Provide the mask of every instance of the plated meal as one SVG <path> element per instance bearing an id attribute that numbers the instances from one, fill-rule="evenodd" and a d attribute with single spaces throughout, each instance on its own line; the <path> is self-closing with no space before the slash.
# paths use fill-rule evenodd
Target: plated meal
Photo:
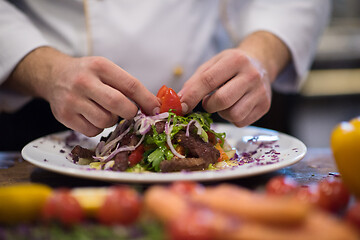
<path id="1" fill-rule="evenodd" d="M 236 150 L 231 148 L 225 141 L 225 133 L 218 133 L 211 129 L 212 120 L 209 113 L 192 113 L 186 116 L 182 116 L 181 105 L 179 98 L 171 88 L 164 86 L 159 91 L 158 96 L 162 101 L 160 113 L 154 116 L 147 116 L 139 110 L 137 114 L 133 119 L 127 120 L 122 120 L 108 136 L 101 138 L 95 149 L 88 149 L 78 145 L 70 152 L 75 163 L 88 165 L 92 168 L 106 170 L 136 172 L 142 172 L 146 171 L 157 172 L 166 172 L 193 171 L 224 168 L 228 165 L 236 165 L 238 158 L 236 154 Z"/>
<path id="2" fill-rule="evenodd" d="M 186 116 L 179 116 L 169 111 L 153 116 L 146 116 L 140 110 L 134 119 L 121 121 L 114 130 L 106 137 L 102 137 L 95 149 L 89 149 L 76 145 L 71 153 L 75 163 L 88 165 L 92 168 L 106 170 L 136 172 L 150 171 L 155 172 L 200 171 L 198 170 L 220 169 L 229 166 L 237 165 L 239 159 L 235 149 L 231 148 L 229 144 L 225 142 L 225 133 L 217 133 L 209 127 L 212 122 L 210 114 L 204 113 L 192 113 Z"/>
<path id="3" fill-rule="evenodd" d="M 186 116 L 181 116 L 181 104 L 175 92 L 165 86 L 158 96 L 163 102 L 160 114 L 153 116 L 146 116 L 140 111 L 132 120 L 124 120 L 112 128 L 105 129 L 103 133 L 91 139 L 74 131 L 68 131 L 52 134 L 35 140 L 27 144 L 22 151 L 22 155 L 25 160 L 41 168 L 67 175 L 100 180 L 119 182 L 139 182 L 143 183 L 168 182 L 180 180 L 207 181 L 213 181 L 252 176 L 276 170 L 294 164 L 303 158 L 307 150 L 305 145 L 299 140 L 291 136 L 271 130 L 249 126 L 250 127 L 238 128 L 230 124 L 222 123 L 212 123 L 209 113 L 192 113 Z"/>

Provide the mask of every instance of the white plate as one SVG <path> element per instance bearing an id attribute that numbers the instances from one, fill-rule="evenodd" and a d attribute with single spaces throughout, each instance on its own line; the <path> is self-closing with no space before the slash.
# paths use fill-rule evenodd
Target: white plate
<path id="1" fill-rule="evenodd" d="M 305 155 L 307 150 L 305 145 L 299 140 L 291 136 L 275 131 L 262 128 L 253 127 L 237 128 L 229 124 L 214 124 L 212 128 L 218 132 L 225 132 L 227 135 L 227 141 L 233 146 L 237 148 L 239 155 L 243 152 L 247 153 L 254 150 L 257 152 L 253 156 L 253 162 L 249 163 L 229 169 L 213 171 L 181 172 L 171 173 L 137 173 L 119 172 L 99 170 L 90 170 L 87 166 L 74 164 L 69 155 L 72 148 L 66 145 L 66 138 L 73 132 L 69 131 L 49 135 L 30 142 L 22 150 L 22 155 L 25 160 L 41 168 L 51 171 L 67 175 L 84 178 L 115 182 L 133 182 L 144 183 L 169 182 L 179 180 L 210 181 L 247 177 L 262 174 L 286 167 L 300 161 Z M 72 143 L 87 147 L 94 147 L 101 137 L 88 138 L 76 133 L 77 137 Z M 255 136 L 262 136 L 258 139 L 267 139 L 272 140 L 275 138 L 278 140 L 261 144 L 260 141 L 254 143 L 248 140 Z M 104 136 L 114 129 L 107 129 L 101 134 Z"/>

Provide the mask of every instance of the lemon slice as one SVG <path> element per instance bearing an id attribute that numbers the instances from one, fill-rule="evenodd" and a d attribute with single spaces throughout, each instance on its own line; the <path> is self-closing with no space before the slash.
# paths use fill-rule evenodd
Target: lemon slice
<path id="1" fill-rule="evenodd" d="M 81 206 L 84 210 L 86 215 L 90 217 L 94 217 L 96 214 L 98 210 L 103 204 L 108 193 L 108 188 L 102 187 L 104 188 L 94 187 L 95 188 L 89 187 L 85 188 L 75 188 L 71 190 L 71 195 L 75 197 Z"/>

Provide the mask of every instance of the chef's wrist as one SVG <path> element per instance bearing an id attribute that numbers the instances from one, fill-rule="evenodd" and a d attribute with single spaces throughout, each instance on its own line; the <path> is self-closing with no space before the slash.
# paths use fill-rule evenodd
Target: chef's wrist
<path id="1" fill-rule="evenodd" d="M 267 74 L 270 82 L 274 82 L 279 73 L 284 69 L 291 59 L 290 52 L 288 48 L 283 41 L 273 34 L 269 32 L 264 31 L 260 31 L 251 34 L 247 37 L 239 44 L 238 48 L 243 51 L 246 52 L 247 56 L 254 60 L 259 66 L 263 67 Z"/>
<path id="2" fill-rule="evenodd" d="M 48 94 L 46 89 L 47 85 L 46 83 L 51 79 L 53 74 L 56 67 L 61 66 L 61 62 L 70 57 L 51 47 L 45 46 L 35 49 L 26 55 L 17 65 L 4 84 L 4 87 L 8 88 L 12 90 L 29 96 L 45 98 L 46 100 L 46 94 Z"/>

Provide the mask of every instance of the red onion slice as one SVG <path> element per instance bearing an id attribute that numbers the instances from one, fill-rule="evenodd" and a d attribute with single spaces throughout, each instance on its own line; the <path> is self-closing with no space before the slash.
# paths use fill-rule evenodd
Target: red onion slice
<path id="1" fill-rule="evenodd" d="M 171 127 L 168 127 L 168 131 L 164 130 L 166 131 L 166 137 L 167 143 L 172 153 L 176 156 L 180 158 L 184 158 L 186 157 L 177 152 L 172 144 L 171 139 L 171 133 L 173 126 L 169 126 Z M 165 130 L 168 123 L 169 124 L 168 122 L 167 122 L 166 126 L 165 124 Z"/>

